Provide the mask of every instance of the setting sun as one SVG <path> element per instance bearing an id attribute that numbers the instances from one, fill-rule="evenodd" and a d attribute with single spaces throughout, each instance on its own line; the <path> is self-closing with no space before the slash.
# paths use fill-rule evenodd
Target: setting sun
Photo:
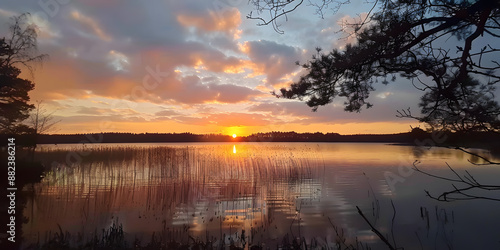
<path id="1" fill-rule="evenodd" d="M 232 137 L 235 138 L 238 136 L 235 134 L 233 134 Z"/>

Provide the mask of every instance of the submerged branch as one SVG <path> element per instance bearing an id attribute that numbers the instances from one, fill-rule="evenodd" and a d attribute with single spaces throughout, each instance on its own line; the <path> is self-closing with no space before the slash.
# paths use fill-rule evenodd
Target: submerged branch
<path id="1" fill-rule="evenodd" d="M 393 246 L 391 244 L 387 239 L 387 238 L 384 237 L 381 232 L 376 229 L 370 222 L 363 213 L 357 205 L 356 207 L 358 212 L 367 223 L 370 227 L 373 232 L 390 248 L 388 249 L 394 250 L 398 249 Z"/>
<path id="2" fill-rule="evenodd" d="M 448 181 L 458 183 L 465 185 L 465 187 L 458 187 L 454 184 L 452 184 L 453 190 L 444 192 L 437 196 L 430 194 L 430 191 L 424 190 L 427 196 L 435 200 L 447 202 L 462 200 L 470 200 L 479 199 L 495 201 L 500 201 L 500 198 L 478 195 L 474 195 L 467 192 L 476 190 L 489 191 L 500 191 L 500 185 L 485 185 L 480 183 L 465 169 L 466 174 L 462 178 L 447 162 L 446 164 L 448 167 L 458 179 L 454 179 L 437 175 L 432 174 L 427 172 L 420 169 L 416 166 L 416 162 L 414 162 L 413 165 L 416 171 L 431 177 Z"/>

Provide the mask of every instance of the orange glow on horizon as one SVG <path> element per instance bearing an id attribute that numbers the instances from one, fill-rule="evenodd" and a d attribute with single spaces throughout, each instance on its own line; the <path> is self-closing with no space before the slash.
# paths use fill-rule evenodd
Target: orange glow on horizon
<path id="1" fill-rule="evenodd" d="M 48 132 L 56 134 L 95 133 L 108 132 L 131 133 L 183 133 L 187 132 L 197 134 L 222 134 L 232 137 L 236 135 L 235 139 L 257 133 L 265 133 L 275 131 L 287 132 L 294 131 L 298 133 L 310 132 L 311 133 L 317 132 L 326 133 L 332 132 L 344 135 L 355 134 L 385 134 L 406 132 L 410 132 L 410 125 L 414 127 L 420 125 L 416 123 L 378 122 L 339 123 L 335 124 L 325 123 L 320 123 L 304 124 L 292 123 L 281 125 L 272 125 L 266 126 L 262 125 L 254 126 L 220 126 L 216 124 L 206 124 L 202 122 L 192 124 L 179 122 L 175 120 L 171 119 L 156 121 L 126 121 L 114 120 L 96 115 L 94 120 L 88 116 L 83 119 L 77 119 L 73 117 L 63 117 L 56 127 L 58 131 Z"/>

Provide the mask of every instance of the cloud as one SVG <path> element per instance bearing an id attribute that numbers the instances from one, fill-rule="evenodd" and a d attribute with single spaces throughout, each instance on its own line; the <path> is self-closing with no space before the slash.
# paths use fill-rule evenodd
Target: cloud
<path id="1" fill-rule="evenodd" d="M 158 117 L 166 117 L 177 116 L 181 115 L 180 113 L 173 110 L 161 110 L 163 111 L 156 112 L 154 115 Z"/>
<path id="2" fill-rule="evenodd" d="M 101 115 L 97 116 L 93 115 L 89 115 L 67 116 L 54 116 L 55 120 L 61 120 L 62 123 L 67 124 L 81 124 L 97 122 L 147 122 L 148 120 L 141 116 L 125 116 L 118 114 L 113 115 Z M 95 131 L 94 127 L 91 129 Z M 80 133 L 82 132 L 84 131 L 80 131 Z"/>
<path id="3" fill-rule="evenodd" d="M 166 80 L 170 83 L 161 83 L 158 89 L 149 92 L 135 100 L 138 101 L 190 103 L 217 102 L 243 102 L 247 96 L 260 94 L 246 87 L 233 87 L 228 83 L 206 86 L 188 81 L 181 81 L 175 77 L 175 71 L 177 67 L 202 68 L 211 73 L 234 74 L 243 72 L 244 61 L 234 56 L 229 56 L 218 49 L 201 41 L 188 41 L 188 28 L 181 25 L 173 16 L 179 8 L 181 13 L 190 13 L 192 5 L 204 6 L 198 2 L 185 3 L 182 9 L 175 3 L 166 3 L 156 2 L 150 5 L 129 3 L 121 5 L 116 11 L 108 12 L 117 7 L 112 5 L 103 5 L 93 2 L 88 4 L 77 3 L 61 8 L 58 14 L 49 20 L 48 24 L 61 35 L 57 37 L 52 37 L 52 43 L 42 44 L 39 51 L 50 55 L 50 60 L 46 61 L 42 70 L 37 72 L 35 96 L 45 99 L 87 98 L 89 94 L 112 98 L 124 98 L 132 93 L 134 89 L 142 85 L 142 80 L 147 73 L 145 69 L 149 67 L 161 66 L 162 70 L 174 75 Z M 205 8 L 199 13 L 204 13 L 206 18 L 211 18 L 210 26 L 204 28 L 224 33 L 224 29 L 236 29 L 241 21 L 237 9 L 223 12 L 222 20 Z M 230 45 L 230 41 L 223 36 L 217 35 L 212 38 L 222 47 Z M 229 89 L 236 91 L 234 95 L 228 93 Z M 134 16 L 124 14 L 134 12 Z M 162 9 L 163 13 L 154 16 Z M 181 89 L 189 92 L 180 93 Z M 95 5 L 100 8 L 90 8 Z M 167 93 L 173 90 L 173 94 Z M 192 91 L 202 91 L 197 93 Z"/>
<path id="4" fill-rule="evenodd" d="M 78 114 L 90 115 L 105 116 L 119 115 L 124 117 L 137 116 L 141 115 L 141 113 L 129 108 L 117 108 L 111 109 L 107 108 L 89 107 L 78 107 L 78 110 L 75 112 Z"/>
<path id="5" fill-rule="evenodd" d="M 162 99 L 169 99 L 175 102 L 187 104 L 194 104 L 214 102 L 225 103 L 235 103 L 247 101 L 253 97 L 263 94 L 260 92 L 247 87 L 228 84 L 208 83 L 204 84 L 198 76 L 191 75 L 178 79 L 179 78 L 171 79 L 166 84 L 166 85 L 159 87 L 160 92 L 159 94 Z"/>
<path id="6" fill-rule="evenodd" d="M 98 108 L 91 107 L 81 107 L 76 113 L 80 114 L 89 115 L 102 115 L 107 112 L 105 111 L 107 110 Z"/>
<path id="7" fill-rule="evenodd" d="M 189 42 L 184 46 L 178 48 L 184 50 L 188 60 L 185 66 L 201 66 L 210 71 L 219 73 L 223 72 L 228 73 L 238 73 L 242 71 L 241 69 L 244 65 L 243 60 L 233 56 L 227 56 L 222 52 L 213 48 L 211 48 L 203 44 L 194 42 Z"/>
<path id="8" fill-rule="evenodd" d="M 116 6 L 97 2 L 77 3 L 61 7 L 58 13 L 47 23 L 51 29 L 57 30 L 58 36 L 51 37 L 52 43 L 43 44 L 39 50 L 50 55 L 50 60 L 45 62 L 43 70 L 37 72 L 37 87 L 34 95 L 40 99 L 87 98 L 91 95 L 113 98 L 127 98 L 143 85 L 142 79 L 147 75 L 146 68 L 161 65 L 162 71 L 172 74 L 160 83 L 156 89 L 143 93 L 131 101 L 147 101 L 157 103 L 163 102 L 189 104 L 217 102 L 218 103 L 236 103 L 246 101 L 263 93 L 246 86 L 238 86 L 227 82 L 227 78 L 222 82 L 222 74 L 246 74 L 254 68 L 274 79 L 284 76 L 292 70 L 287 64 L 294 65 L 289 53 L 296 53 L 298 49 L 288 46 L 266 41 L 248 43 L 250 56 L 258 61 L 251 62 L 235 53 L 228 53 L 218 48 L 235 48 L 234 37 L 241 23 L 241 14 L 236 7 L 216 12 L 209 3 L 202 4 L 198 1 L 186 1 L 181 3 L 175 2 L 156 2 L 148 5 L 133 3 L 122 4 L 116 11 L 110 12 Z M 217 74 L 218 83 L 201 83 L 198 77 L 193 78 L 188 75 L 181 76 L 175 72 L 179 66 Z M 189 27 L 194 27 L 209 37 L 207 41 L 212 41 L 218 45 L 214 46 L 204 40 L 189 40 Z M 270 60 L 264 56 L 274 50 Z M 133 11 L 135 16 L 125 15 Z M 29 7 L 36 10 L 37 5 Z"/>
<path id="9" fill-rule="evenodd" d="M 367 19 L 368 13 L 364 12 L 355 17 L 349 15 L 345 15 L 337 20 L 337 24 L 339 27 L 339 31 L 342 31 L 343 35 L 343 38 L 338 40 L 334 43 L 334 47 L 339 49 L 343 49 L 347 44 L 356 44 L 357 42 L 355 27 L 353 24 L 361 23 Z M 363 25 L 362 30 L 367 28 L 372 24 L 369 22 Z"/>
<path id="10" fill-rule="evenodd" d="M 219 11 L 215 11 L 210 9 L 206 9 L 202 11 L 197 11 L 192 9 L 185 13 L 181 13 L 177 15 L 177 20 L 182 26 L 187 27 L 195 27 L 201 31 L 208 32 L 213 32 L 218 31 L 230 34 L 236 39 L 237 39 L 240 32 L 238 29 L 241 23 L 241 16 L 239 10 L 235 8 L 232 8 L 223 12 Z"/>
<path id="11" fill-rule="evenodd" d="M 122 53 L 118 52 L 114 50 L 112 50 L 108 52 L 109 63 L 113 68 L 116 71 L 127 71 L 127 68 L 130 64 L 128 57 Z"/>
<path id="12" fill-rule="evenodd" d="M 74 9 L 71 13 L 71 17 L 75 20 L 81 23 L 87 29 L 91 30 L 93 34 L 100 38 L 101 39 L 108 42 L 112 39 L 109 34 L 106 33 L 100 26 L 97 21 L 92 18 L 85 15 Z"/>
<path id="13" fill-rule="evenodd" d="M 372 108 L 364 110 L 358 113 L 354 112 L 347 112 L 343 110 L 342 100 L 335 102 L 335 103 L 319 107 L 318 112 L 313 112 L 311 107 L 307 106 L 304 102 L 298 101 L 285 101 L 269 103 L 260 103 L 249 108 L 248 111 L 253 112 L 259 112 L 277 117 L 280 117 L 288 119 L 292 122 L 296 122 L 302 124 L 322 123 L 335 124 L 351 122 L 356 122 L 360 123 L 367 122 L 382 122 L 386 121 L 401 122 L 404 120 L 395 116 L 397 109 L 405 108 L 408 106 L 398 106 L 399 100 L 376 102 Z M 401 98 L 405 98 L 403 95 Z"/>
<path id="14" fill-rule="evenodd" d="M 247 54 L 253 64 L 252 68 L 254 71 L 253 75 L 258 75 L 265 74 L 267 77 L 267 82 L 272 85 L 277 83 L 288 74 L 291 74 L 299 69 L 295 62 L 300 60 L 303 55 L 303 51 L 295 47 L 277 43 L 273 41 L 262 40 L 258 41 L 248 41 L 242 44 L 240 49 L 243 53 Z"/>
<path id="15" fill-rule="evenodd" d="M 0 16 L 3 18 L 1 19 L 5 18 L 7 19 L 13 16 L 18 15 L 20 15 L 16 12 L 7 10 L 0 8 Z"/>
<path id="16" fill-rule="evenodd" d="M 216 101 L 223 103 L 236 103 L 244 101 L 250 100 L 251 97 L 261 95 L 262 93 L 258 91 L 253 90 L 247 87 L 240 86 L 229 84 L 222 84 L 218 85 L 212 84 L 214 85 L 210 85 L 210 89 L 216 92 L 217 96 Z"/>
<path id="17" fill-rule="evenodd" d="M 380 93 L 376 95 L 378 98 L 385 99 L 390 96 L 394 94 L 395 93 L 389 92 L 382 92 L 384 93 Z"/>

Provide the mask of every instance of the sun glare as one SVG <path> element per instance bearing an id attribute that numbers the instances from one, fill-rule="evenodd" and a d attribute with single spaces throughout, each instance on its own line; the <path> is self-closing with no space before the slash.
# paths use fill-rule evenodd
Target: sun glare
<path id="1" fill-rule="evenodd" d="M 235 134 L 233 134 L 232 137 L 235 138 L 238 136 Z"/>

